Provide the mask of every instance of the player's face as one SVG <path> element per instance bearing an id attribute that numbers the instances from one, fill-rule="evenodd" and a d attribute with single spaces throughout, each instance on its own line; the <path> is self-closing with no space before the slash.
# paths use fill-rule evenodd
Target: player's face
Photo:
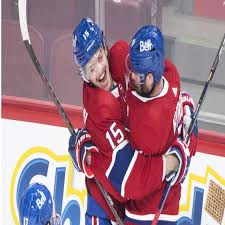
<path id="1" fill-rule="evenodd" d="M 92 57 L 89 61 L 85 67 L 85 69 L 87 76 L 91 83 L 97 87 L 98 87 L 107 91 L 110 91 L 113 85 L 113 84 L 110 72 L 109 71 L 109 67 L 106 50 L 105 48 L 101 47 Z"/>
<path id="2" fill-rule="evenodd" d="M 134 72 L 135 71 L 131 71 L 130 76 L 130 84 L 133 89 L 139 94 L 143 96 L 150 95 L 154 87 L 154 81 L 153 77 L 151 73 L 147 74 L 147 75 L 143 84 L 142 86 L 141 83 L 141 79 L 139 74 Z"/>

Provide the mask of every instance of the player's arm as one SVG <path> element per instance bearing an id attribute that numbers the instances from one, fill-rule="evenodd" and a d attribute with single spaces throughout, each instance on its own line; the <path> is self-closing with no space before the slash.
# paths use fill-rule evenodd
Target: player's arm
<path id="1" fill-rule="evenodd" d="M 134 150 L 123 133 L 123 127 L 114 122 L 108 132 L 106 132 L 106 137 L 112 148 L 112 156 L 111 161 L 106 172 L 101 169 L 102 158 L 101 155 L 94 144 L 91 145 L 90 139 L 86 132 L 82 134 L 83 131 L 78 133 L 78 136 L 73 135 L 70 139 L 70 144 L 69 151 L 72 151 L 74 156 L 73 158 L 77 167 L 89 177 L 93 177 L 93 173 L 98 177 L 103 177 L 98 173 L 106 173 L 102 176 L 106 176 L 114 187 L 123 197 L 133 199 L 141 199 L 152 191 L 153 191 L 161 187 L 163 181 L 166 174 L 173 170 L 177 167 L 178 162 L 175 157 L 170 155 L 166 156 L 146 156 L 137 151 Z M 90 163 L 90 153 L 91 155 L 91 166 Z M 136 190 L 142 190 L 141 192 Z"/>
<path id="2" fill-rule="evenodd" d="M 109 52 L 109 65 L 111 73 L 113 79 L 116 83 L 120 83 L 123 87 L 125 91 L 126 88 L 125 74 L 127 74 L 127 67 L 126 63 L 129 52 L 129 45 L 126 41 L 122 40 L 119 40 L 112 46 Z"/>
<path id="3" fill-rule="evenodd" d="M 112 168 L 110 174 L 108 177 L 113 184 L 113 180 L 117 180 L 120 178 L 114 179 L 117 176 L 123 177 L 120 183 L 122 184 L 117 183 L 117 188 L 120 192 L 122 196 L 129 198 L 133 198 L 137 199 L 142 197 L 147 194 L 156 189 L 160 186 L 163 181 L 165 176 L 169 180 L 169 175 L 173 171 L 177 172 L 175 178 L 173 181 L 173 185 L 183 182 L 187 174 L 189 167 L 191 158 L 194 154 L 197 146 L 198 128 L 196 124 L 190 136 L 190 141 L 187 145 L 183 139 L 184 135 L 188 128 L 190 124 L 194 110 L 194 106 L 192 98 L 188 94 L 183 92 L 182 95 L 182 105 L 184 109 L 184 112 L 182 120 L 182 132 L 174 142 L 169 150 L 166 155 L 162 156 L 145 156 L 136 151 L 128 144 L 125 151 L 122 149 L 120 153 L 122 155 L 123 150 L 125 152 L 123 157 L 119 156 L 115 161 L 117 165 L 121 165 L 126 164 L 122 161 L 126 158 L 130 151 L 130 160 L 128 160 L 129 163 L 126 168 L 124 168 L 125 173 L 120 175 L 120 171 Z M 133 190 L 142 190 L 141 193 L 133 193 Z"/>
<path id="4" fill-rule="evenodd" d="M 79 172 L 83 172 L 88 178 L 92 178 L 94 175 L 92 171 L 89 166 L 89 165 L 91 161 L 89 160 L 91 151 L 92 152 L 98 152 L 98 148 L 93 143 L 91 139 L 91 136 L 84 127 L 83 129 L 79 129 L 72 135 L 71 136 L 69 140 L 69 146 L 68 151 L 69 151 L 72 158 L 73 164 L 77 171 Z"/>
<path id="5" fill-rule="evenodd" d="M 126 145 L 115 153 L 111 164 L 107 171 L 106 175 L 110 181 L 121 195 L 122 196 L 129 199 L 141 199 L 150 193 L 160 188 L 163 182 L 166 175 L 171 171 L 176 169 L 178 164 L 176 157 L 172 156 L 165 156 L 161 155 L 153 156 L 148 156 L 141 154 L 138 150 L 135 151 L 128 142 Z M 96 161 L 97 154 L 92 154 L 93 158 L 92 157 L 93 166 L 97 166 L 98 160 Z"/>
<path id="6" fill-rule="evenodd" d="M 175 141 L 172 146 L 167 153 L 169 155 L 173 154 L 172 155 L 176 156 L 179 162 L 179 164 L 176 170 L 175 178 L 171 172 L 171 176 L 166 177 L 167 181 L 173 179 L 172 185 L 174 185 L 178 183 L 182 183 L 185 179 L 188 172 L 191 160 L 191 157 L 194 156 L 196 151 L 198 138 L 198 128 L 197 123 L 196 123 L 192 132 L 189 139 L 188 143 L 185 143 L 184 138 L 188 130 L 191 123 L 194 112 L 194 104 L 193 100 L 190 95 L 186 92 L 181 92 L 183 110 L 183 114 L 180 126 L 178 129 L 178 137 Z"/>
<path id="7" fill-rule="evenodd" d="M 182 128 L 180 134 L 180 135 L 183 140 L 185 136 L 191 123 L 194 113 L 195 105 L 194 107 L 194 102 L 192 98 L 188 92 L 183 92 L 185 91 L 181 92 L 182 102 L 183 109 Z M 188 145 L 190 152 L 190 157 L 194 156 L 196 151 L 198 139 L 198 128 L 197 121 L 196 121 L 188 143 Z"/>

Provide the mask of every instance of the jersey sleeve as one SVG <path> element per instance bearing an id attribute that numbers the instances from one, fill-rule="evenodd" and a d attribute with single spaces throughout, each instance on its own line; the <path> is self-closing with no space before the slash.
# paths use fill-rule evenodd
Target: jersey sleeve
<path id="1" fill-rule="evenodd" d="M 111 47 L 111 48 L 109 52 L 109 65 L 111 74 L 113 79 L 116 83 L 120 83 L 123 87 L 125 90 L 126 88 L 126 84 L 125 77 L 127 73 L 127 69 L 126 62 L 129 52 L 129 46 L 127 42 L 122 40 L 121 40 L 117 42 Z"/>

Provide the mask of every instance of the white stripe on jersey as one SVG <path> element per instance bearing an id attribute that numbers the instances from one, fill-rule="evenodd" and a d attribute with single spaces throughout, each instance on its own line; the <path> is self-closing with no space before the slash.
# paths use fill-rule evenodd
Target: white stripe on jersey
<path id="1" fill-rule="evenodd" d="M 136 150 L 134 153 L 134 154 L 127 170 L 123 180 L 122 182 L 121 191 L 121 196 L 124 197 L 125 195 L 125 189 L 126 183 L 130 175 L 132 169 L 136 161 L 138 155 L 138 151 Z"/>
<path id="2" fill-rule="evenodd" d="M 110 219 L 111 224 L 114 225 L 118 225 L 118 223 L 111 220 Z"/>
<path id="3" fill-rule="evenodd" d="M 139 215 L 134 214 L 130 212 L 126 209 L 125 210 L 125 215 L 130 218 L 137 220 L 144 221 L 152 221 L 154 218 L 155 214 L 151 214 Z M 179 215 L 172 215 L 164 214 L 160 214 L 159 219 L 159 220 L 166 221 L 177 221 L 179 219 Z"/>
<path id="4" fill-rule="evenodd" d="M 92 216 L 92 221 L 91 225 L 99 225 L 99 218 L 94 216 Z"/>

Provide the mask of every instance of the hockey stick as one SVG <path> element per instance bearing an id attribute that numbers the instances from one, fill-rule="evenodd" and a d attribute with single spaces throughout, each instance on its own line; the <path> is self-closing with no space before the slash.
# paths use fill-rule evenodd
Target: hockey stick
<path id="1" fill-rule="evenodd" d="M 206 95 L 207 90 L 211 81 L 213 77 L 220 59 L 220 57 L 224 49 L 225 45 L 225 33 L 224 35 L 217 53 L 212 66 L 210 70 L 208 78 L 205 84 L 199 100 L 194 114 L 190 125 L 186 134 L 184 138 L 185 143 L 188 143 L 191 133 L 192 132 L 194 127 L 197 120 L 198 115 L 204 99 Z M 169 192 L 171 188 L 171 182 L 173 181 L 173 177 L 169 182 L 167 182 L 164 190 L 162 198 L 161 198 L 159 206 L 152 222 L 151 225 L 157 225 L 158 220 L 164 206 L 166 200 L 168 196 Z M 174 175 L 175 177 L 175 173 L 174 171 Z"/>
<path id="2" fill-rule="evenodd" d="M 214 75 L 218 64 L 222 53 L 224 49 L 225 45 L 225 32 L 224 35 L 217 53 L 210 71 L 209 74 L 208 78 L 205 84 L 199 100 L 197 105 L 196 108 L 193 118 L 189 127 L 188 131 L 185 136 L 185 142 L 188 143 L 190 135 L 193 129 L 201 107 L 206 94 L 207 90 Z"/>
<path id="3" fill-rule="evenodd" d="M 52 87 L 43 71 L 43 70 L 36 56 L 31 43 L 28 30 L 26 8 L 27 0 L 18 0 L 19 14 L 19 19 L 21 32 L 23 41 L 28 52 L 36 69 L 51 97 L 55 104 L 57 109 L 63 120 L 71 135 L 75 133 L 74 128 L 72 124 L 60 103 Z M 96 183 L 108 205 L 117 222 L 119 225 L 123 225 L 123 223 L 117 212 L 114 207 L 114 204 L 111 198 L 108 194 L 103 188 L 99 181 L 94 177 Z M 73 158 L 70 154 L 72 160 L 73 162 Z"/>

